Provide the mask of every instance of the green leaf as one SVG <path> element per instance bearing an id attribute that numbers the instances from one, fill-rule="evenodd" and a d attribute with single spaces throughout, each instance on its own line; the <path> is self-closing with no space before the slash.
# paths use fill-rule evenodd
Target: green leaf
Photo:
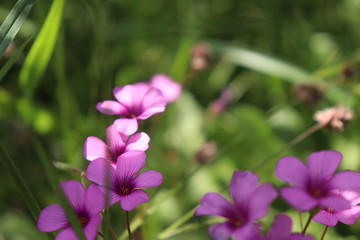
<path id="1" fill-rule="evenodd" d="M 2 56 L 11 42 L 15 37 L 25 20 L 33 5 L 34 0 L 29 0 L 27 1 L 23 0 L 19 0 L 14 7 L 10 12 L 0 27 L 0 56 Z"/>
<path id="2" fill-rule="evenodd" d="M 21 70 L 19 78 L 19 83 L 24 92 L 31 95 L 36 88 L 48 65 L 51 56 L 53 52 L 60 28 L 63 11 L 65 0 L 55 0 L 53 3 L 44 23 L 33 45 L 32 46 Z"/>

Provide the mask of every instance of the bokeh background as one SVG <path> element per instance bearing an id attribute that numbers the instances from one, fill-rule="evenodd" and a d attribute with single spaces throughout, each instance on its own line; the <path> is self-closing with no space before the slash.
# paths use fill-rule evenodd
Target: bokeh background
<path id="1" fill-rule="evenodd" d="M 355 118 L 341 133 L 320 128 L 298 143 L 286 148 L 287 144 L 315 124 L 313 116 L 316 111 L 343 104 L 359 115 L 360 85 L 357 71 L 360 59 L 360 1 L 356 0 L 300 0 L 289 1 L 281 0 L 151 0 L 36 0 L 14 40 L 0 60 L 1 73 L 0 88 L 0 137 L 3 145 L 35 199 L 41 208 L 58 201 L 49 181 L 44 161 L 51 163 L 59 180 L 82 179 L 77 170 L 85 170 L 88 163 L 81 153 L 84 141 L 89 135 L 104 139 L 106 128 L 116 117 L 99 114 L 95 108 L 97 102 L 113 98 L 112 91 L 113 87 L 150 79 L 155 73 L 165 73 L 183 85 L 183 93 L 176 102 L 168 106 L 166 111 L 147 120 L 141 128 L 151 136 L 150 148 L 147 152 L 147 168 L 161 171 L 164 176 L 164 185 L 149 191 L 152 201 L 133 212 L 130 217 L 142 220 L 134 239 L 209 239 L 206 228 L 216 220 L 192 217 L 192 210 L 206 192 L 215 191 L 228 196 L 228 184 L 234 170 L 252 170 L 258 174 L 262 182 L 271 182 L 279 188 L 285 184 L 275 177 L 274 172 L 277 160 L 284 155 L 293 155 L 304 160 L 312 152 L 324 149 L 339 150 L 344 156 L 340 169 L 360 170 L 359 121 Z M 15 240 L 53 238 L 38 231 L 33 217 L 22 196 L 18 177 L 1 164 L 0 173 L 0 239 Z M 268 216 L 261 221 L 266 230 L 277 213 L 284 212 L 293 217 L 295 231 L 300 231 L 298 216 L 284 201 L 277 199 L 273 204 Z M 327 239 L 360 239 L 360 224 L 351 226 L 339 225 L 335 228 L 330 228 Z M 125 230 L 124 215 L 118 206 L 112 206 L 107 216 L 119 237 Z M 0 6 L 0 21 L 4 20 L 16 3 L 12 0 L 2 0 Z M 320 224 L 312 223 L 309 231 L 319 238 L 324 228 Z M 13 61 L 10 70 L 3 72 L 8 61 Z M 10 160 L 2 150 L 3 163 Z"/>

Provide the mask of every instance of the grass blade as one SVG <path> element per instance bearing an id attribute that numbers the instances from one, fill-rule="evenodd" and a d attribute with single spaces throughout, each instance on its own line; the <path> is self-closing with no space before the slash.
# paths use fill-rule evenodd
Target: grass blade
<path id="1" fill-rule="evenodd" d="M 16 61 L 17 61 L 24 49 L 26 47 L 30 40 L 30 38 L 24 42 L 20 47 L 20 48 L 15 51 L 4 65 L 0 70 L 0 83 L 6 74 L 10 69 Z"/>
<path id="2" fill-rule="evenodd" d="M 20 86 L 26 93 L 31 95 L 37 86 L 47 67 L 54 49 L 55 45 L 58 35 L 61 24 L 62 17 L 65 0 L 55 0 L 52 4 L 51 8 L 41 29 L 34 43 L 31 48 L 29 53 L 20 72 L 19 81 Z"/>
<path id="3" fill-rule="evenodd" d="M 6 18 L 3 23 L 0 27 L 0 56 L 2 56 L 11 42 L 13 40 L 20 29 L 31 9 L 33 5 L 34 0 L 27 1 L 19 0 L 17 3 Z"/>
<path id="4" fill-rule="evenodd" d="M 257 52 L 242 48 L 230 46 L 225 46 L 225 44 L 212 44 L 212 48 L 217 52 L 224 56 L 225 59 L 234 64 L 251 69 L 255 71 L 274 76 L 278 76 L 293 83 L 299 83 L 311 80 L 310 79 L 310 74 L 303 70 L 295 66 L 285 62 L 272 57 L 261 54 Z"/>

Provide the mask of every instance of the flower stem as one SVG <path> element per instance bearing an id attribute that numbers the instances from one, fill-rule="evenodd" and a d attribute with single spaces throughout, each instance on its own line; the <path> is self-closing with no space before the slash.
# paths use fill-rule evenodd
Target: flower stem
<path id="1" fill-rule="evenodd" d="M 131 232 L 130 225 L 129 216 L 129 212 L 127 211 L 125 211 L 126 217 L 127 228 L 128 234 L 128 239 L 131 240 Z"/>
<path id="2" fill-rule="evenodd" d="M 99 230 L 97 234 L 103 238 L 104 239 L 106 238 L 104 236 Z"/>
<path id="3" fill-rule="evenodd" d="M 310 214 L 305 226 L 302 232 L 302 235 L 305 235 L 307 229 L 312 219 L 313 216 L 314 215 Z"/>
<path id="4" fill-rule="evenodd" d="M 252 171 L 257 170 L 264 166 L 267 163 L 273 158 L 279 155 L 288 149 L 300 142 L 320 129 L 325 125 L 318 123 L 317 123 L 299 135 L 287 144 L 277 151 L 266 158 L 256 165 L 251 169 Z"/>
<path id="5" fill-rule="evenodd" d="M 328 229 L 328 226 L 326 225 L 323 233 L 320 240 L 323 240 L 325 236 Z"/>
<path id="6" fill-rule="evenodd" d="M 300 224 L 300 229 L 303 229 L 303 221 L 301 212 L 298 211 L 299 220 Z"/>

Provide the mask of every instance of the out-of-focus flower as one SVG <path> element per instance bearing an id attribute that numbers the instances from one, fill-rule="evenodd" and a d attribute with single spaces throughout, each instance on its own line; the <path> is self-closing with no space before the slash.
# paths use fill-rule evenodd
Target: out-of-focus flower
<path id="1" fill-rule="evenodd" d="M 276 168 L 276 176 L 292 185 L 291 187 L 283 187 L 281 190 L 281 194 L 282 198 L 299 211 L 307 211 L 320 206 L 330 207 L 338 211 L 348 209 L 351 207 L 349 202 L 345 199 L 337 194 L 335 194 L 333 190 L 337 189 L 342 190 L 360 190 L 360 173 L 348 170 L 342 171 L 334 174 L 342 159 L 342 155 L 340 152 L 329 150 L 312 153 L 308 158 L 307 166 L 300 160 L 291 156 L 287 156 L 280 159 Z"/>
<path id="2" fill-rule="evenodd" d="M 114 125 L 112 125 L 107 128 L 106 133 L 106 140 L 107 144 L 100 139 L 96 137 L 92 136 L 88 137 L 84 143 L 83 152 L 84 155 L 87 160 L 92 161 L 98 158 L 103 158 L 107 160 L 115 165 L 118 157 L 122 154 L 129 151 L 136 150 L 146 151 L 149 146 L 150 137 L 144 132 L 139 133 L 129 136 L 117 131 Z"/>
<path id="3" fill-rule="evenodd" d="M 294 86 L 293 91 L 295 94 L 299 102 L 303 102 L 309 105 L 309 106 L 313 106 L 314 105 L 321 100 L 322 100 L 323 96 L 324 87 L 321 85 L 313 83 L 301 83 L 303 84 L 298 84 Z"/>
<path id="4" fill-rule="evenodd" d="M 315 239 L 312 235 L 306 234 L 308 235 L 303 235 L 299 233 L 292 233 L 292 221 L 290 217 L 284 214 L 278 214 L 275 218 L 270 230 L 266 236 L 262 235 L 255 236 L 252 240 L 315 240 Z"/>
<path id="5" fill-rule="evenodd" d="M 211 162 L 214 158 L 217 152 L 217 147 L 216 143 L 211 141 L 212 142 L 207 142 L 202 145 L 200 149 L 196 152 L 195 158 L 198 163 L 204 163 Z"/>
<path id="6" fill-rule="evenodd" d="M 210 49 L 208 44 L 204 42 L 200 42 L 194 46 L 191 52 L 191 56 L 192 56 L 190 65 L 192 69 L 196 71 L 200 71 L 208 67 L 211 61 L 210 54 Z"/>
<path id="7" fill-rule="evenodd" d="M 96 185 L 91 184 L 86 190 L 80 182 L 73 180 L 69 180 L 61 183 L 61 187 L 68 199 L 72 208 L 79 220 L 87 240 L 95 240 L 98 232 L 98 227 L 101 222 L 102 218 L 99 214 L 104 208 L 104 195 Z M 62 229 L 56 236 L 56 240 L 74 240 L 78 239 L 62 206 L 57 204 L 52 204 L 41 211 L 37 225 L 39 230 L 43 232 L 51 232 Z"/>
<path id="8" fill-rule="evenodd" d="M 223 89 L 220 96 L 220 97 L 213 101 L 210 105 L 210 110 L 214 115 L 218 115 L 222 113 L 225 110 L 232 99 L 233 98 L 233 94 L 232 89 L 228 86 L 224 88 Z"/>
<path id="9" fill-rule="evenodd" d="M 151 78 L 150 82 L 150 86 L 159 89 L 165 98 L 168 103 L 175 101 L 180 95 L 182 91 L 182 85 L 172 79 L 168 76 L 164 74 L 156 74 Z"/>
<path id="10" fill-rule="evenodd" d="M 258 176 L 250 171 L 243 172 L 239 171 L 235 171 L 232 177 L 230 185 L 230 193 L 232 198 L 232 202 L 230 202 L 218 193 L 207 193 L 201 200 L 200 206 L 195 210 L 195 216 L 218 216 L 226 218 L 226 222 L 214 225 L 210 227 L 209 232 L 213 239 L 220 240 L 230 239 L 231 236 L 236 240 L 245 240 L 252 239 L 252 237 L 259 235 L 260 225 L 253 223 L 267 214 L 269 205 L 276 198 L 277 194 L 275 189 L 272 185 L 267 183 L 260 185 L 259 184 Z"/>
<path id="11" fill-rule="evenodd" d="M 141 188 L 147 188 L 159 186 L 163 180 L 161 173 L 153 170 L 145 171 L 139 174 L 138 173 L 145 165 L 145 160 L 146 156 L 144 152 L 135 150 L 127 152 L 119 156 L 116 164 L 116 168 L 113 168 L 107 160 L 100 158 L 93 161 L 88 166 L 86 174 L 88 179 L 98 184 L 102 188 L 105 193 L 109 192 L 110 205 L 119 202 L 124 210 L 129 211 L 133 209 L 137 206 L 145 202 L 149 201 L 149 197 L 145 191 L 141 190 Z"/>
<path id="12" fill-rule="evenodd" d="M 314 114 L 314 119 L 318 122 L 324 126 L 325 126 L 331 130 L 338 131 L 338 132 L 343 131 L 346 125 L 355 118 L 355 113 L 353 112 L 349 109 L 345 107 L 340 105 L 335 107 L 325 109 L 321 111 L 316 112 L 315 116 Z"/>
<path id="13" fill-rule="evenodd" d="M 333 190 L 333 193 L 347 200 L 350 204 L 350 208 L 342 209 L 337 210 L 337 209 L 330 207 L 324 206 L 325 208 L 319 211 L 313 218 L 313 220 L 319 223 L 329 226 L 335 226 L 339 221 L 345 224 L 350 225 L 354 224 L 360 216 L 360 206 L 357 204 L 360 204 L 360 192 L 356 191 L 349 191 Z"/>
<path id="14" fill-rule="evenodd" d="M 346 79 L 350 79 L 354 77 L 356 73 L 356 67 L 353 63 L 349 61 L 349 62 L 346 63 L 343 67 L 341 71 L 340 75 Z"/>
<path id="15" fill-rule="evenodd" d="M 111 115 L 121 115 L 126 118 L 117 119 L 114 123 L 118 131 L 119 131 L 127 135 L 130 135 L 137 131 L 138 127 L 138 120 L 143 120 L 148 118 L 153 115 L 164 111 L 167 101 L 159 89 L 152 87 L 147 83 L 141 82 L 130 85 L 126 85 L 122 87 L 114 87 L 113 93 L 117 101 L 109 100 L 97 103 L 96 107 L 101 113 Z"/>

